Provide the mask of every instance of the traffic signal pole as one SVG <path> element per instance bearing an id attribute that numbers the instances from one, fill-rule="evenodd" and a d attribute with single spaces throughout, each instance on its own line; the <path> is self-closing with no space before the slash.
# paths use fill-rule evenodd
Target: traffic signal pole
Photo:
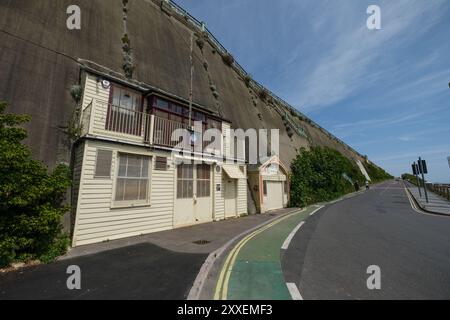
<path id="1" fill-rule="evenodd" d="M 427 195 L 427 190 L 426 186 L 424 173 L 425 169 L 423 165 L 423 163 L 420 157 L 419 158 L 419 169 L 421 173 L 422 177 L 424 190 L 426 201 L 428 203 L 429 203 L 428 194 Z"/>
<path id="2" fill-rule="evenodd" d="M 420 185 L 420 181 L 418 175 L 418 167 L 416 163 L 414 162 L 413 166 L 415 167 L 414 174 L 416 178 L 417 182 L 417 184 L 419 192 L 419 196 L 422 197 L 421 189 Z"/>
<path id="3" fill-rule="evenodd" d="M 419 196 L 422 197 L 421 189 L 420 185 L 420 181 L 418 176 L 419 168 L 415 161 L 412 165 L 412 171 L 415 177 L 416 177 L 418 190 L 419 192 Z"/>

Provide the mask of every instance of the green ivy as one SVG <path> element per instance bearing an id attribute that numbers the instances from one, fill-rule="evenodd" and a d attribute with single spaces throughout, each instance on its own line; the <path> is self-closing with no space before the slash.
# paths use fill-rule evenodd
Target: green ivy
<path id="1" fill-rule="evenodd" d="M 291 206 L 298 207 L 303 207 L 315 203 L 333 200 L 343 195 L 355 191 L 355 186 L 347 180 L 349 178 L 362 186 L 365 180 L 357 165 L 335 150 L 327 147 L 313 147 L 308 151 L 303 147 L 291 165 Z"/>
<path id="2" fill-rule="evenodd" d="M 394 177 L 392 176 L 382 169 L 372 163 L 366 161 L 365 167 L 366 167 L 367 172 L 371 179 L 371 183 L 376 183 L 391 179 Z"/>
<path id="3" fill-rule="evenodd" d="M 33 259 L 64 253 L 67 247 L 67 240 L 64 244 L 61 223 L 61 217 L 67 212 L 69 208 L 61 204 L 70 185 L 70 172 L 67 166 L 60 165 L 49 175 L 47 169 L 42 163 L 33 159 L 29 148 L 21 142 L 27 137 L 26 130 L 20 126 L 31 120 L 29 116 L 10 114 L 5 113 L 7 104 L 0 101 L 0 266 L 5 266 L 13 261 Z"/>

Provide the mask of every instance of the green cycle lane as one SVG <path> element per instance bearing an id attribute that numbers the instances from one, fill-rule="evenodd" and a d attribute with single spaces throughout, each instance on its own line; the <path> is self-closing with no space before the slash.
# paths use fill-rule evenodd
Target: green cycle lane
<path id="1" fill-rule="evenodd" d="M 240 249 L 235 259 L 234 264 L 228 267 L 231 272 L 229 276 L 228 286 L 225 290 L 227 299 L 232 300 L 288 300 L 292 299 L 288 289 L 286 285 L 281 266 L 281 248 L 285 240 L 297 225 L 308 217 L 313 211 L 318 209 L 316 205 L 293 214 L 285 218 L 280 218 L 279 222 L 253 237 L 244 244 Z"/>

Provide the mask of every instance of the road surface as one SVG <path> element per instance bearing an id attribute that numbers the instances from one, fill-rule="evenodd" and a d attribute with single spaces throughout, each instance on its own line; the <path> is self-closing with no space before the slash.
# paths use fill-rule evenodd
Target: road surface
<path id="1" fill-rule="evenodd" d="M 304 299 L 450 299 L 450 217 L 435 216 L 419 213 L 413 210 L 403 187 L 403 182 L 390 181 L 373 188 L 364 194 L 327 206 L 308 219 L 293 238 L 289 247 L 282 255 L 282 268 L 286 283 L 295 283 Z M 372 265 L 379 266 L 381 271 L 381 290 L 368 290 L 367 285 L 367 268 Z"/>

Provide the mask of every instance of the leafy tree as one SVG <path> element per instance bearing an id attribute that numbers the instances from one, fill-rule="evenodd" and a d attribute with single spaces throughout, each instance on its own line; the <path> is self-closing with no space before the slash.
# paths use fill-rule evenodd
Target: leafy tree
<path id="1" fill-rule="evenodd" d="M 337 151 L 326 147 L 313 147 L 308 151 L 303 147 L 291 165 L 291 205 L 301 207 L 314 203 L 332 200 L 355 190 L 352 182 L 358 182 L 361 186 L 365 179 L 357 166 Z"/>
<path id="2" fill-rule="evenodd" d="M 14 261 L 21 261 L 31 259 L 40 259 L 46 262 L 51 260 L 56 256 L 63 253 L 67 249 L 68 241 L 62 232 L 61 217 L 67 212 L 68 207 L 61 205 L 65 194 L 70 184 L 70 173 L 68 167 L 61 165 L 56 167 L 52 174 L 48 174 L 47 169 L 41 162 L 32 159 L 31 150 L 21 142 L 27 137 L 26 130 L 20 126 L 31 120 L 29 116 L 10 114 L 5 113 L 6 103 L 0 101 L 0 266 L 5 266 Z"/>

